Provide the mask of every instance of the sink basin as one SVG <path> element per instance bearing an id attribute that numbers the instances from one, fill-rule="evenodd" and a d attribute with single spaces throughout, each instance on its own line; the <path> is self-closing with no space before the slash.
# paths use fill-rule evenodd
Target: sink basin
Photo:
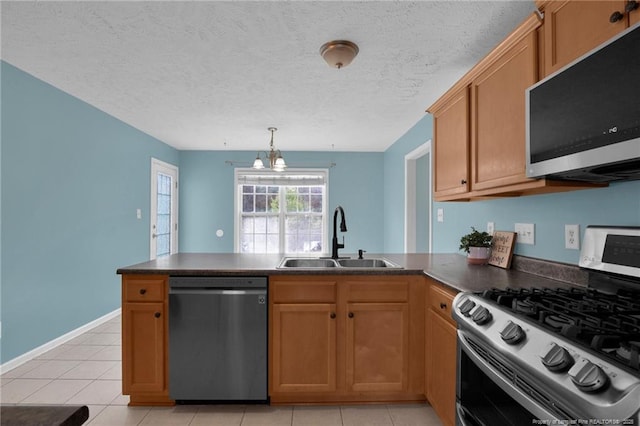
<path id="1" fill-rule="evenodd" d="M 332 259 L 328 258 L 283 258 L 278 268 L 334 268 L 338 266 L 336 262 Z"/>
<path id="2" fill-rule="evenodd" d="M 380 258 L 358 259 L 339 259 L 335 260 L 330 258 L 290 258 L 284 257 L 277 268 L 281 269 L 292 268 L 306 268 L 310 269 L 317 268 L 387 268 L 401 269 L 403 268 L 385 259 Z"/>
<path id="3" fill-rule="evenodd" d="M 371 258 L 369 259 L 340 259 L 337 261 L 339 265 L 343 267 L 354 268 L 395 268 L 397 269 L 401 267 L 385 259 L 377 258 Z"/>

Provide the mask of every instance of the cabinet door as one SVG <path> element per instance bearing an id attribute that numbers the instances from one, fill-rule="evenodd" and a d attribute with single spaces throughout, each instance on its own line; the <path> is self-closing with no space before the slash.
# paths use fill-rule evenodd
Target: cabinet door
<path id="1" fill-rule="evenodd" d="M 336 390 L 336 304 L 274 304 L 272 310 L 272 352 L 271 357 L 272 369 L 271 392 L 328 392 Z"/>
<path id="2" fill-rule="evenodd" d="M 435 197 L 458 194 L 468 192 L 469 188 L 468 182 L 469 172 L 469 99 L 468 88 L 465 87 L 437 110 L 434 114 L 434 132 L 435 136 L 434 149 L 435 166 L 433 187 Z"/>
<path id="3" fill-rule="evenodd" d="M 122 361 L 123 373 L 123 394 L 130 394 L 140 392 L 163 392 L 167 390 L 165 371 L 166 366 L 165 347 L 165 317 L 164 302 L 146 302 L 144 303 L 124 303 L 123 308 L 123 357 Z"/>
<path id="4" fill-rule="evenodd" d="M 551 2 L 544 8 L 544 63 L 545 75 L 551 74 L 612 37 L 627 27 L 627 16 L 614 23 L 610 22 L 611 15 L 617 11 L 624 12 L 625 1 L 621 0 L 609 1 L 592 1 L 564 0 Z"/>
<path id="5" fill-rule="evenodd" d="M 631 27 L 639 22 L 640 22 L 640 7 L 637 7 L 636 9 L 629 13 L 629 23 Z"/>
<path id="6" fill-rule="evenodd" d="M 537 38 L 535 32 L 530 32 L 506 52 L 493 64 L 472 82 L 472 152 L 471 156 L 472 190 L 480 190 L 518 183 L 526 181 L 525 158 L 525 89 L 537 82 Z"/>
<path id="7" fill-rule="evenodd" d="M 347 303 L 346 373 L 347 387 L 353 391 L 402 391 L 407 390 L 409 363 L 409 312 L 408 303 Z"/>
<path id="8" fill-rule="evenodd" d="M 429 341 L 428 371 L 429 381 L 427 385 L 427 393 L 429 401 L 438 415 L 446 426 L 453 426 L 455 421 L 455 410 L 456 358 L 457 354 L 456 345 L 456 328 L 436 313 L 429 309 L 427 315 Z"/>

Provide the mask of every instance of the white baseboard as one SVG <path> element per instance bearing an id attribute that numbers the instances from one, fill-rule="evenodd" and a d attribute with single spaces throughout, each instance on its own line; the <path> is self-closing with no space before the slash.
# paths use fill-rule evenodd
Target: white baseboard
<path id="1" fill-rule="evenodd" d="M 3 374 L 31 360 L 56 347 L 63 344 L 80 335 L 116 317 L 121 314 L 121 308 L 119 308 L 101 317 L 67 333 L 15 358 L 12 359 L 0 365 L 0 374 Z"/>

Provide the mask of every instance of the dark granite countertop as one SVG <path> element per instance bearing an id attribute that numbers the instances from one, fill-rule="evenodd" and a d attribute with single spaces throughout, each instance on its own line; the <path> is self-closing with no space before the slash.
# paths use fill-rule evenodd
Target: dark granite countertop
<path id="1" fill-rule="evenodd" d="M 462 254 L 366 254 L 365 258 L 377 258 L 382 257 L 404 267 L 403 269 L 332 268 L 320 269 L 277 269 L 283 255 L 238 254 L 181 253 L 118 269 L 117 274 L 159 274 L 187 276 L 219 276 L 224 275 L 243 276 L 343 274 L 374 274 L 379 275 L 424 274 L 458 291 L 480 291 L 491 288 L 564 287 L 575 285 L 586 285 L 586 276 L 577 266 L 515 256 L 512 269 L 507 270 L 489 265 L 469 265 Z M 355 255 L 344 254 L 355 259 Z"/>
<path id="2" fill-rule="evenodd" d="M 89 410 L 87 406 L 72 406 L 74 405 L 60 406 L 12 405 L 2 405 L 0 408 L 0 425 L 7 426 L 79 426 L 85 423 L 89 416 Z"/>

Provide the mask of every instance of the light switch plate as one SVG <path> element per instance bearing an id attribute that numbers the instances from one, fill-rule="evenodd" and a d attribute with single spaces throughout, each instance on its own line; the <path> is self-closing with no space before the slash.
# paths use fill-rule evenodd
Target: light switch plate
<path id="1" fill-rule="evenodd" d="M 535 244 L 535 228 L 534 224 L 520 223 L 515 223 L 515 232 L 517 233 L 517 237 L 516 242 L 520 244 L 524 244 L 533 245 Z"/>
<path id="2" fill-rule="evenodd" d="M 437 221 L 440 222 L 444 222 L 444 211 L 442 208 L 438 208 L 437 211 Z"/>
<path id="3" fill-rule="evenodd" d="M 495 226 L 494 222 L 488 222 L 487 225 L 487 230 L 486 232 L 491 235 L 493 235 L 495 230 Z"/>

